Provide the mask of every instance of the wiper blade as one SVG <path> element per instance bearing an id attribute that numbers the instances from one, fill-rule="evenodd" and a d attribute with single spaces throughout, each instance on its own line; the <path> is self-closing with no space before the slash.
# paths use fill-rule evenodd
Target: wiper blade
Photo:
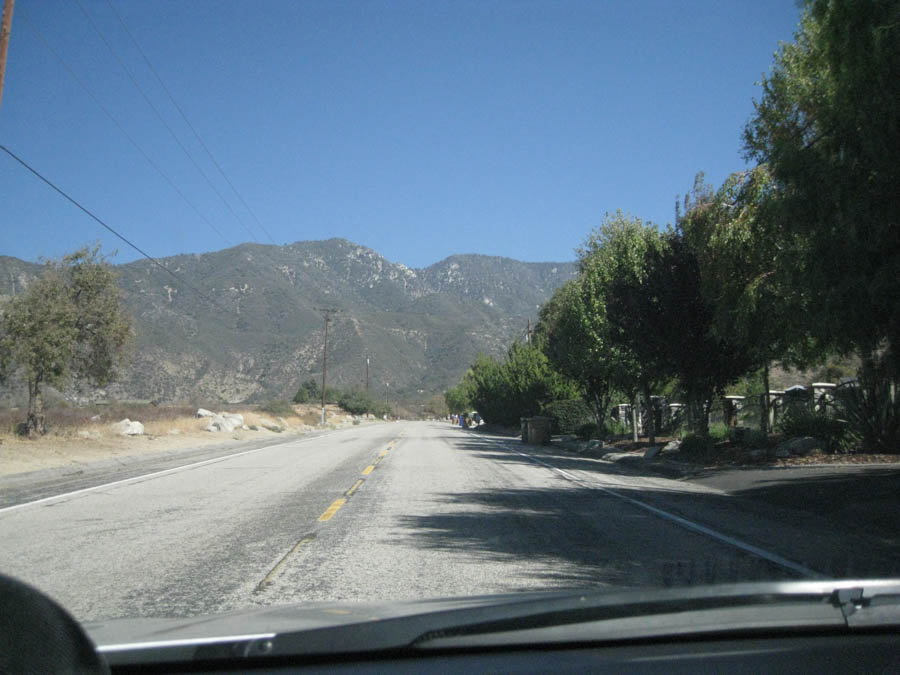
<path id="1" fill-rule="evenodd" d="M 594 642 L 706 634 L 785 629 L 841 630 L 900 625 L 900 579 L 838 582 L 816 581 L 772 582 L 662 589 L 538 593 L 402 604 L 403 611 L 388 618 L 365 617 L 342 624 L 287 631 L 262 624 L 249 626 L 252 634 L 231 633 L 233 639 L 212 636 L 187 640 L 176 640 L 101 646 L 111 664 L 186 662 L 359 653 L 397 653 L 412 650 L 514 644 Z M 289 623 L 290 608 L 279 608 L 279 615 Z M 420 611 L 437 605 L 440 610 Z"/>
<path id="2" fill-rule="evenodd" d="M 847 626 L 853 628 L 880 626 L 900 623 L 900 583 L 884 586 L 863 585 L 836 589 L 833 594 L 832 601 L 840 608 Z"/>
<path id="3" fill-rule="evenodd" d="M 734 633 L 748 631 L 796 629 L 837 629 L 900 626 L 900 581 L 875 580 L 863 582 L 789 582 L 658 590 L 580 596 L 575 603 L 548 603 L 537 612 L 431 631 L 417 638 L 415 646 L 436 648 L 495 644 L 615 640 L 706 633 Z"/>

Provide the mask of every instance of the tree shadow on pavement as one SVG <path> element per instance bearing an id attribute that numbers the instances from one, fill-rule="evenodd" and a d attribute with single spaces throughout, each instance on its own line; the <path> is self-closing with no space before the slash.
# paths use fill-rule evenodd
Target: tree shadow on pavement
<path id="1" fill-rule="evenodd" d="M 459 450 L 486 461 L 539 466 L 530 456 L 566 472 L 584 471 L 600 488 L 559 479 L 558 488 L 507 488 L 441 495 L 441 512 L 401 517 L 399 524 L 419 546 L 448 551 L 464 551 L 491 560 L 521 560 L 529 566 L 531 574 L 554 584 L 585 585 L 683 585 L 797 577 L 796 573 L 690 530 L 616 497 L 614 492 L 777 554 L 831 578 L 900 576 L 900 539 L 898 535 L 900 470 L 873 470 L 850 476 L 808 475 L 789 481 L 785 472 L 727 492 L 701 491 L 689 481 L 663 480 L 654 473 L 641 473 L 617 464 L 560 452 L 557 448 L 526 446 L 517 440 L 468 432 L 464 438 L 449 429 L 448 440 Z M 603 476 L 645 477 L 655 479 L 603 488 Z"/>
<path id="2" fill-rule="evenodd" d="M 448 507 L 447 512 L 401 516 L 396 524 L 410 532 L 407 543 L 416 547 L 464 554 L 484 561 L 519 562 L 519 572 L 548 586 L 672 586 L 792 578 L 796 576 L 760 559 L 724 547 L 696 534 L 679 530 L 595 490 L 565 486 L 558 489 L 508 489 L 441 495 L 441 502 Z"/>

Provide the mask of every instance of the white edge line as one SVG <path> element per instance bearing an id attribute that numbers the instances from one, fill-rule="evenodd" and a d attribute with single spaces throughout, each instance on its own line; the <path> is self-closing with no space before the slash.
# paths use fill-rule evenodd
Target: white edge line
<path id="1" fill-rule="evenodd" d="M 546 467 L 558 473 L 568 480 L 590 488 L 601 491 L 677 524 L 685 528 L 705 535 L 778 565 L 813 579 L 827 579 L 825 575 L 805 567 L 783 557 L 707 527 L 663 510 L 646 503 L 624 495 L 615 490 L 587 481 L 582 480 L 537 458 L 517 450 L 513 450 L 517 454 Z"/>
<path id="2" fill-rule="evenodd" d="M 212 644 L 261 639 L 271 639 L 276 637 L 277 633 L 264 633 L 262 634 L 253 634 L 226 636 L 207 638 L 193 638 L 145 642 L 123 643 L 119 644 L 101 645 L 96 648 L 98 652 L 106 653 L 139 649 L 151 649 L 169 647 L 177 647 Z"/>
<path id="3" fill-rule="evenodd" d="M 133 476 L 129 478 L 80 489 L 75 491 L 54 495 L 29 502 L 25 502 L 6 507 L 0 509 L 0 514 L 61 499 L 102 489 L 162 476 L 171 473 L 233 458 L 290 443 L 304 443 L 321 437 L 321 435 L 296 440 L 286 441 L 222 456 L 183 465 L 155 472 Z"/>

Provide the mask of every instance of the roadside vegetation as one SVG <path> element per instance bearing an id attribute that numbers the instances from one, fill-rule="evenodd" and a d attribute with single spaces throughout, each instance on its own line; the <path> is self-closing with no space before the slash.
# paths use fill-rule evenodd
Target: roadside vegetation
<path id="1" fill-rule="evenodd" d="M 84 248 L 62 258 L 45 263 L 43 272 L 22 294 L 14 297 L 3 307 L 0 316 L 0 382 L 4 382 L 12 375 L 19 374 L 28 385 L 28 409 L 21 431 L 31 437 L 46 432 L 43 399 L 45 387 L 62 387 L 75 378 L 100 387 L 113 379 L 119 359 L 131 337 L 131 319 L 123 309 L 114 271 L 101 254 L 98 247 Z"/>
<path id="2" fill-rule="evenodd" d="M 794 42 L 780 47 L 744 134 L 745 156 L 757 165 L 729 176 L 719 188 L 707 184 L 701 172 L 686 197 L 676 200 L 675 225 L 663 228 L 622 212 L 610 213 L 578 251 L 579 274 L 542 307 L 538 324 L 528 342 L 514 344 L 503 361 L 480 356 L 459 384 L 445 394 L 450 411 L 477 409 L 488 422 L 515 427 L 520 417 L 548 414 L 558 429 L 594 429 L 599 436 L 615 431 L 610 411 L 614 403 L 630 403 L 635 410 L 657 393 L 685 403 L 683 451 L 703 456 L 722 443 L 766 445 L 771 433 L 817 437 L 829 452 L 900 453 L 900 227 L 900 166 L 896 161 L 900 148 L 900 29 L 896 3 L 864 3 L 845 0 L 808 2 Z M 754 435 L 709 427 L 713 406 L 730 387 L 757 382 L 756 395 L 770 390 L 773 368 L 817 369 L 851 357 L 859 362 L 855 382 L 841 388 L 825 411 L 786 415 L 776 429 L 767 428 L 768 397 L 761 397 L 760 429 Z M 584 404 L 581 422 L 559 414 L 560 403 L 577 399 Z M 649 442 L 659 434 L 648 414 Z"/>
<path id="3" fill-rule="evenodd" d="M 325 394 L 325 404 L 334 404 L 349 413 L 355 415 L 371 414 L 377 417 L 392 416 L 393 411 L 390 405 L 375 398 L 365 391 L 355 390 L 349 390 L 343 391 L 339 389 L 327 387 Z M 292 401 L 297 404 L 318 403 L 322 401 L 321 388 L 315 379 L 309 379 L 302 383 Z"/>

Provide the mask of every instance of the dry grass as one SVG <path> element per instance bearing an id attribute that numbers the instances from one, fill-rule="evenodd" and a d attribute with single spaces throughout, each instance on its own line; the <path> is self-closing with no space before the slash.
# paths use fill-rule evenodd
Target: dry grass
<path id="1" fill-rule="evenodd" d="M 195 417 L 197 407 L 192 405 L 119 404 L 84 407 L 64 407 L 46 410 L 48 433 L 32 440 L 15 434 L 16 426 L 25 419 L 26 410 L 0 410 L 0 475 L 9 474 L 158 452 L 172 451 L 204 445 L 260 439 L 282 433 L 301 434 L 318 427 L 322 410 L 317 406 L 301 405 L 293 406 L 294 414 L 278 416 L 247 406 L 200 406 L 216 412 L 229 412 L 241 414 L 248 429 L 237 429 L 229 433 L 205 431 L 209 420 Z M 145 435 L 129 437 L 118 434 L 112 425 L 125 418 L 142 422 Z M 328 406 L 328 426 L 337 427 L 353 423 L 351 417 L 335 407 Z"/>

